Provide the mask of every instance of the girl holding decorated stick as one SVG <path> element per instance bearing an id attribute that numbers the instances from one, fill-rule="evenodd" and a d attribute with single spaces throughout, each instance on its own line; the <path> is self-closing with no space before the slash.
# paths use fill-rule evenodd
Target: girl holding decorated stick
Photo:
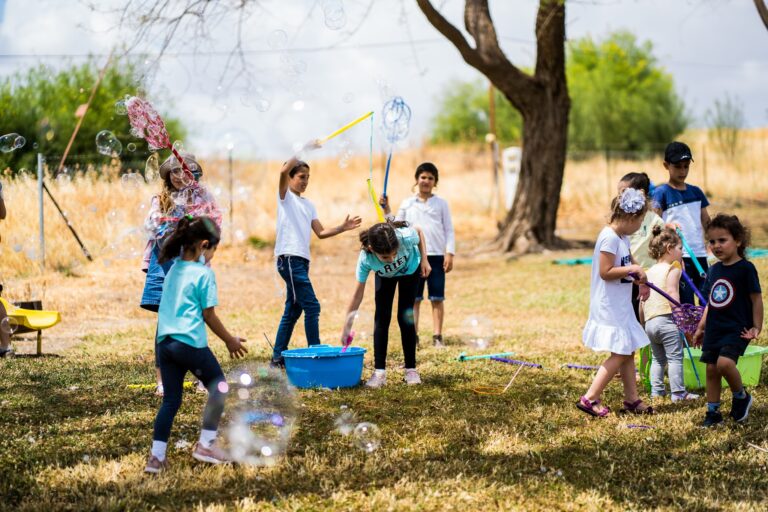
<path id="1" fill-rule="evenodd" d="M 624 406 L 621 411 L 636 414 L 653 414 L 653 408 L 644 404 L 638 396 L 635 374 L 634 352 L 650 343 L 647 336 L 632 312 L 631 292 L 633 279 L 642 284 L 646 281 L 645 271 L 631 256 L 628 237 L 640 227 L 647 209 L 647 198 L 642 191 L 632 188 L 626 188 L 612 201 L 610 223 L 602 230 L 596 243 L 592 262 L 590 308 L 589 318 L 583 332 L 583 341 L 586 346 L 596 351 L 609 351 L 610 355 L 600 367 L 590 387 L 575 405 L 582 411 L 595 417 L 606 417 L 611 409 L 601 404 L 602 393 L 618 371 L 621 375 L 624 391 Z M 648 288 L 642 285 L 640 294 L 643 299 L 648 297 Z"/>

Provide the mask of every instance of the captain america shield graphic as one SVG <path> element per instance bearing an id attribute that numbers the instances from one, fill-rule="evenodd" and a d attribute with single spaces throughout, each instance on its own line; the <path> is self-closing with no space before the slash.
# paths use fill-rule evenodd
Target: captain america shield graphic
<path id="1" fill-rule="evenodd" d="M 710 306 L 718 309 L 726 307 L 733 301 L 734 295 L 734 291 L 732 283 L 726 279 L 722 278 L 716 280 L 712 287 L 712 290 L 710 294 Z"/>

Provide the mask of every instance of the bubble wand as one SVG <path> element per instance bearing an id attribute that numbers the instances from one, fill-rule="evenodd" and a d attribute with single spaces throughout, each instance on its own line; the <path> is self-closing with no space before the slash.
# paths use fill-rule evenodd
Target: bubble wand
<path id="1" fill-rule="evenodd" d="M 371 111 L 370 135 L 369 142 L 369 177 L 367 180 L 368 193 L 371 200 L 374 205 L 377 216 L 380 223 L 384 223 L 386 220 L 383 211 L 376 198 L 376 194 L 373 187 L 373 131 L 374 119 Z"/>
<path id="2" fill-rule="evenodd" d="M 151 149 L 170 149 L 173 154 L 181 165 L 192 187 L 196 187 L 197 185 L 192 172 L 176 148 L 172 144 L 163 120 L 151 104 L 147 100 L 134 96 L 126 100 L 125 104 L 132 129 L 132 133 L 136 136 L 145 139 Z"/>
<path id="3" fill-rule="evenodd" d="M 319 143 L 323 144 L 333 138 L 366 119 L 373 116 L 373 111 L 370 111 L 345 125 L 323 138 L 319 139 Z"/>
<path id="4" fill-rule="evenodd" d="M 706 273 L 703 269 L 697 258 L 685 238 L 679 225 L 675 225 L 675 230 L 681 241 L 686 251 L 689 255 L 701 277 L 704 278 L 706 277 Z"/>

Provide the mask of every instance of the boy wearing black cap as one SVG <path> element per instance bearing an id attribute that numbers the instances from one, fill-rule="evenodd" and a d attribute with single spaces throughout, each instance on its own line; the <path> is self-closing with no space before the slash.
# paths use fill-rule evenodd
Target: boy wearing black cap
<path id="1" fill-rule="evenodd" d="M 679 226 L 694 255 L 684 249 L 683 258 L 686 273 L 690 276 L 697 288 L 701 289 L 705 282 L 705 278 L 701 276 L 694 263 L 693 257 L 697 259 L 702 269 L 708 269 L 704 239 L 704 228 L 711 222 L 707 209 L 709 202 L 701 189 L 685 182 L 693 159 L 691 149 L 684 143 L 675 141 L 668 144 L 665 150 L 664 165 L 670 175 L 668 183 L 656 187 L 653 193 L 653 207 L 666 223 L 671 223 Z M 694 304 L 694 291 L 681 279 L 680 286 L 680 299 L 682 303 Z"/>

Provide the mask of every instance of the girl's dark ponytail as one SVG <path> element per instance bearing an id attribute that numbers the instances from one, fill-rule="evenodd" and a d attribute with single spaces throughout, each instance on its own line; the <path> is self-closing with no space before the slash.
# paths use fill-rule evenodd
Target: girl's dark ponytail
<path id="1" fill-rule="evenodd" d="M 208 216 L 194 217 L 190 215 L 185 215 L 179 220 L 175 229 L 168 239 L 163 244 L 160 251 L 159 262 L 164 263 L 180 255 L 183 248 L 191 246 L 201 241 L 208 241 L 211 247 L 217 246 L 220 241 L 220 231 L 214 222 Z"/>
<path id="2" fill-rule="evenodd" d="M 366 251 L 372 250 L 379 254 L 389 254 L 396 251 L 399 245 L 395 229 L 409 226 L 407 221 L 391 221 L 375 224 L 366 230 L 362 230 L 359 235 L 359 239 L 361 243 L 361 248 Z"/>

